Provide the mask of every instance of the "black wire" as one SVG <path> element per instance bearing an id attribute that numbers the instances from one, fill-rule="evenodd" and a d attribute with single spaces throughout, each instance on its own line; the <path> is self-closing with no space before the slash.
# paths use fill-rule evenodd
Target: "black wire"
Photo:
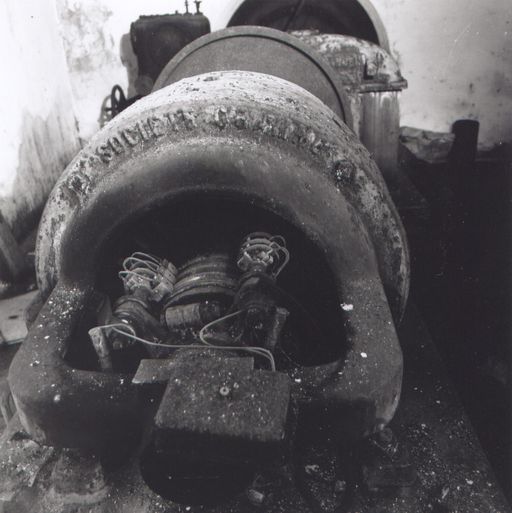
<path id="1" fill-rule="evenodd" d="M 283 297 L 284 297 L 286 302 L 293 304 L 296 309 L 300 310 L 301 314 L 306 317 L 310 324 L 316 331 L 315 335 L 321 338 L 327 338 L 326 334 L 310 313 L 295 297 L 275 283 L 276 282 L 266 275 L 261 275 L 267 279 L 270 286 L 275 289 L 275 291 Z"/>

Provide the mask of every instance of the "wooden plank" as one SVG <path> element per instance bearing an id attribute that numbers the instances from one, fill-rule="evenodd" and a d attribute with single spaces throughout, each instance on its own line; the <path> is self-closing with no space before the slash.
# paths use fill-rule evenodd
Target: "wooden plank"
<path id="1" fill-rule="evenodd" d="M 21 342 L 25 338 L 27 331 L 25 320 L 25 312 L 28 306 L 37 294 L 37 291 L 31 291 L 31 292 L 18 296 L 2 300 L 0 300 L 0 331 L 4 339 L 4 344 L 13 344 Z"/>

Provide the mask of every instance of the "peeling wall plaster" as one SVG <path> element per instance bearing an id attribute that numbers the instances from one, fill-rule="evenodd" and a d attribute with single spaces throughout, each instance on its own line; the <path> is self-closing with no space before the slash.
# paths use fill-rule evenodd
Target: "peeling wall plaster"
<path id="1" fill-rule="evenodd" d="M 57 7 L 60 20 L 62 38 L 70 77 L 75 109 L 81 139 L 87 139 L 98 129 L 101 112 L 102 100 L 109 92 L 115 81 L 124 79 L 125 73 L 120 57 L 120 45 L 119 38 L 110 22 L 113 16 L 113 10 L 105 2 L 94 0 L 83 2 L 72 0 L 57 0 Z"/>
<path id="2" fill-rule="evenodd" d="M 58 114 L 61 108 L 60 99 L 56 96 L 51 104 L 53 108 L 51 114 L 45 117 L 33 113 L 28 110 L 21 111 L 22 120 L 19 132 L 18 158 L 14 173 L 9 176 L 9 193 L 0 196 L 0 211 L 11 227 L 14 235 L 21 238 L 37 221 L 38 216 L 55 182 L 79 148 L 77 144 L 76 135 L 74 140 L 66 140 L 69 136 L 69 127 L 63 123 L 65 116 Z M 65 145 L 54 144 L 56 140 L 66 141 Z"/>
<path id="3" fill-rule="evenodd" d="M 104 101 L 109 95 L 113 85 L 119 83 L 126 92 L 129 74 L 133 72 L 133 58 L 130 59 L 131 44 L 129 38 L 130 24 L 143 14 L 158 14 L 172 12 L 178 7 L 182 7 L 183 1 L 147 0 L 143 2 L 127 2 L 123 0 L 56 0 L 75 105 L 75 109 L 81 138 L 87 140 L 98 130 L 101 122 L 101 108 Z"/>
<path id="4" fill-rule="evenodd" d="M 0 84 L 0 117 L 3 121 L 0 130 L 0 153 L 3 161 L 0 170 L 0 210 L 16 236 L 21 236 L 41 209 L 54 182 L 79 147 L 67 67 L 59 31 L 58 19 L 53 0 L 4 0 L 0 5 L 0 57 L 3 67 L 2 80 Z"/>

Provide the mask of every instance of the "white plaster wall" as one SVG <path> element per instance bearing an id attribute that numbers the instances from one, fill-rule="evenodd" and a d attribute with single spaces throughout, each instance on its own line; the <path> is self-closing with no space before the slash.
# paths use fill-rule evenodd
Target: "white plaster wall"
<path id="1" fill-rule="evenodd" d="M 55 0 L 57 5 L 69 73 L 75 104 L 75 110 L 81 138 L 87 139 L 98 130 L 100 118 L 102 102 L 109 95 L 113 85 L 119 83 L 126 91 L 129 71 L 125 65 L 129 63 L 124 57 L 122 41 L 123 36 L 129 34 L 130 24 L 143 14 L 159 14 L 173 12 L 173 2 L 168 0 L 146 0 L 142 2 L 134 2 L 123 0 Z M 180 8 L 182 3 L 178 1 Z"/>
<path id="2" fill-rule="evenodd" d="M 0 4 L 0 60 L 2 64 L 2 79 L 0 83 L 0 153 L 1 157 L 0 178 L 0 211 L 16 234 L 22 232 L 27 219 L 41 208 L 55 180 L 77 149 L 77 134 L 66 62 L 63 50 L 54 0 L 3 0 Z"/>
<path id="3" fill-rule="evenodd" d="M 2 160 L 0 171 L 0 211 L 17 233 L 22 230 L 25 219 L 41 208 L 56 178 L 79 148 L 79 136 L 86 141 L 99 127 L 101 104 L 115 82 L 127 87 L 130 70 L 128 35 L 131 23 L 141 14 L 160 14 L 184 8 L 182 0 L 146 0 L 142 3 L 123 0 L 3 0 L 0 4 L 0 54 L 3 66 L 3 79 L 0 83 L 0 116 L 3 122 L 0 128 L 0 153 Z M 488 145 L 512 139 L 512 0 L 360 0 L 371 12 L 371 17 L 379 16 L 392 53 L 398 60 L 410 86 L 401 97 L 401 124 L 430 130 L 449 131 L 453 120 L 465 117 L 477 119 L 481 122 L 480 141 Z M 243 0 L 204 0 L 202 10 L 210 19 L 213 31 L 224 27 Z"/>
<path id="4" fill-rule="evenodd" d="M 401 101 L 401 124 L 433 130 L 449 131 L 453 121 L 462 117 L 480 120 L 480 142 L 489 145 L 504 141 L 512 141 L 512 0 L 374 0 L 374 4 L 382 19 L 388 33 L 391 51 L 399 61 L 403 74 L 409 82 L 409 88 L 403 93 Z"/>
<path id="5" fill-rule="evenodd" d="M 401 124 L 439 131 L 449 131 L 453 121 L 464 117 L 481 120 L 481 142 L 488 144 L 512 140 L 512 24 L 512 0 L 372 0 L 360 0 L 362 4 L 379 16 L 387 33 L 391 51 L 399 61 L 404 75 L 409 80 L 409 88 L 401 97 Z M 121 0 L 57 0 L 67 44 L 71 78 L 78 108 L 77 114 L 82 136 L 88 138 L 97 129 L 100 104 L 115 82 L 127 87 L 127 71 L 121 62 L 119 45 L 123 35 L 129 32 L 130 23 L 141 14 L 165 13 L 184 8 L 181 0 L 148 0 L 144 2 L 125 2 Z M 203 0 L 202 10 L 210 19 L 213 31 L 224 27 L 242 0 Z M 76 62 L 81 59 L 90 60 L 88 69 L 77 67 Z M 82 32 L 74 26 L 79 18 L 86 31 Z M 64 15 L 65 11 L 82 13 L 76 17 Z"/>
<path id="6" fill-rule="evenodd" d="M 131 44 L 126 44 L 129 39 L 130 25 L 142 15 L 173 13 L 177 10 L 184 13 L 184 0 L 146 0 L 142 2 L 129 2 L 125 0 L 54 0 L 57 6 L 75 105 L 75 109 L 81 138 L 87 140 L 98 130 L 102 103 L 109 94 L 114 84 L 120 84 L 126 92 L 128 85 L 128 76 L 131 71 L 130 62 Z M 204 0 L 200 8 L 210 19 L 212 30 L 224 28 L 240 2 L 236 0 Z M 195 12 L 195 4 L 190 0 L 190 11 Z"/>

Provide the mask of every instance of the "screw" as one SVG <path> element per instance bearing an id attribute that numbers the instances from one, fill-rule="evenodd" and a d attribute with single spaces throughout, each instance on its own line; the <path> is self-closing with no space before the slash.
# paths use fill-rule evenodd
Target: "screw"
<path id="1" fill-rule="evenodd" d="M 231 389 L 227 386 L 221 386 L 219 389 L 219 394 L 223 397 L 227 397 L 230 395 L 231 391 Z"/>

